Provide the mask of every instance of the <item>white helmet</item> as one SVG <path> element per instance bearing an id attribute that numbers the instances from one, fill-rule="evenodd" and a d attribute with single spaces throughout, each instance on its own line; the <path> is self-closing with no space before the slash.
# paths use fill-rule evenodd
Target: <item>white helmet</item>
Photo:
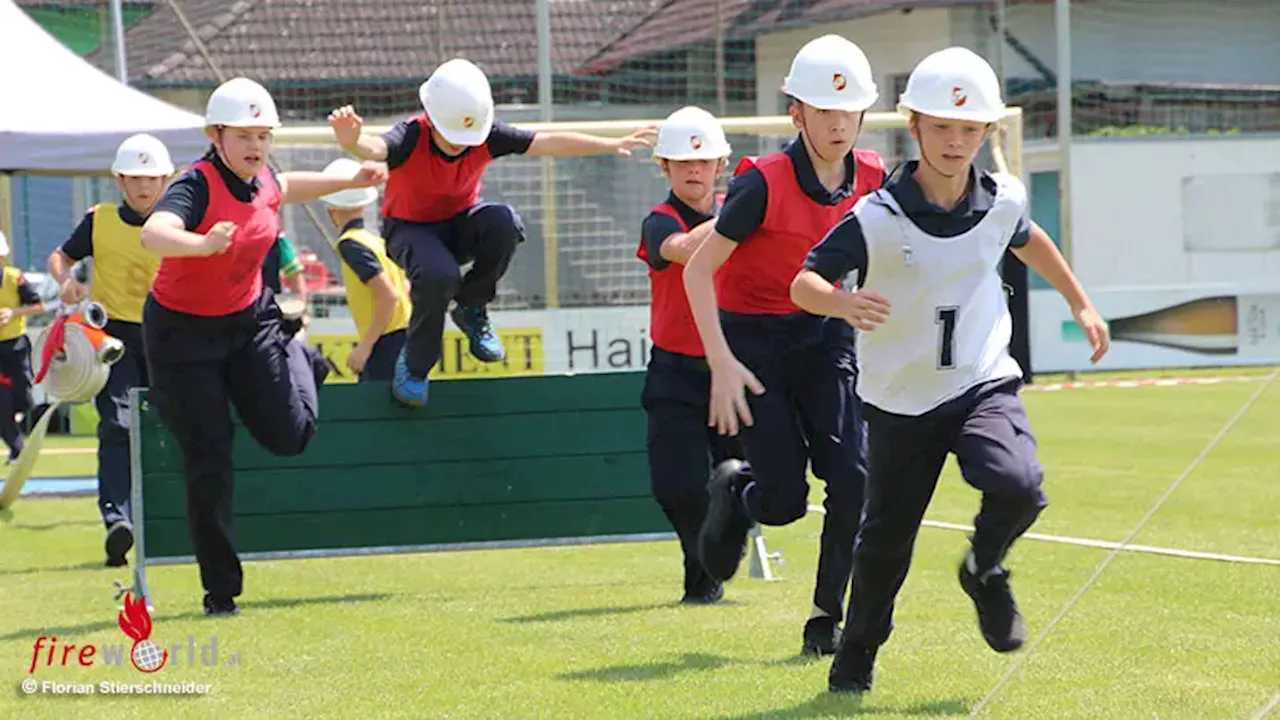
<path id="1" fill-rule="evenodd" d="M 489 82 L 483 71 L 466 59 L 454 58 L 440 65 L 420 87 L 419 97 L 432 125 L 448 142 L 465 146 L 478 146 L 484 144 L 492 127 L 494 116 L 494 103 Z"/>
<path id="2" fill-rule="evenodd" d="M 934 117 L 987 123 L 999 121 L 1007 113 L 1002 99 L 999 79 L 987 61 L 966 47 L 950 47 L 931 54 L 922 60 L 910 74 L 906 87 L 898 102 L 898 110 L 904 114 L 913 111 Z"/>
<path id="3" fill-rule="evenodd" d="M 175 171 L 167 148 L 160 140 L 148 134 L 136 134 L 124 140 L 119 146 L 111 169 L 114 174 L 127 176 L 167 177 Z"/>
<path id="4" fill-rule="evenodd" d="M 222 84 L 213 92 L 207 103 L 205 119 L 206 126 L 252 127 L 279 128 L 280 124 L 276 106 L 269 92 L 260 84 L 247 78 L 237 77 Z"/>
<path id="5" fill-rule="evenodd" d="M 320 198 L 323 203 L 332 208 L 348 210 L 362 208 L 377 201 L 378 191 L 372 187 L 350 188 L 331 193 Z M 328 164 L 324 170 L 325 174 L 349 176 L 353 175 L 361 169 L 361 163 L 348 158 L 339 158 Z"/>
<path id="6" fill-rule="evenodd" d="M 817 109 L 844 111 L 865 111 L 878 100 L 878 92 L 867 57 L 857 45 L 841 36 L 829 34 L 807 42 L 796 54 L 782 88 L 783 93 Z"/>
<path id="7" fill-rule="evenodd" d="M 657 141 L 653 154 L 655 158 L 671 160 L 692 160 L 725 158 L 730 155 L 731 149 L 721 125 L 711 113 L 694 106 L 687 106 L 670 114 L 659 127 Z"/>

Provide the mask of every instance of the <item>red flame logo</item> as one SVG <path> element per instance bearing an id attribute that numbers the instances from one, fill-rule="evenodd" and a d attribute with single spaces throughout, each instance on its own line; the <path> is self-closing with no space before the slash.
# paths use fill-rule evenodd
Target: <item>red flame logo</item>
<path id="1" fill-rule="evenodd" d="M 252 117 L 257 118 L 261 116 L 261 110 L 257 104 L 251 103 L 249 105 L 249 110 Z"/>
<path id="2" fill-rule="evenodd" d="M 690 138 L 690 142 L 693 149 L 696 150 L 700 149 L 702 146 L 702 141 L 699 135 L 692 135 Z"/>
<path id="3" fill-rule="evenodd" d="M 832 83 L 833 87 L 837 92 L 842 91 L 847 87 L 847 81 L 844 75 L 840 73 L 835 73 L 833 76 Z"/>
<path id="4" fill-rule="evenodd" d="M 145 596 L 134 598 L 131 592 L 126 592 L 124 599 L 124 607 L 118 614 L 118 622 L 123 632 L 134 641 L 130 656 L 134 667 L 141 672 L 148 673 L 156 672 L 167 663 L 168 655 L 167 650 L 162 650 L 149 639 L 153 628 L 152 620 L 146 606 Z"/>
<path id="5" fill-rule="evenodd" d="M 952 91 L 952 102 L 955 107 L 963 107 L 967 101 L 967 95 L 961 87 L 955 86 Z"/>

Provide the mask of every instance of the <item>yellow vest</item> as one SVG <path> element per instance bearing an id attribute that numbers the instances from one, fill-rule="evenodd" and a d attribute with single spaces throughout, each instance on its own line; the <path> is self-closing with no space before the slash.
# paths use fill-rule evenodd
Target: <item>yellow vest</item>
<path id="1" fill-rule="evenodd" d="M 384 239 L 373 233 L 361 228 L 354 228 L 344 233 L 338 240 L 339 245 L 343 240 L 352 240 L 369 249 L 381 264 L 383 271 L 391 282 L 398 301 L 388 325 L 382 334 L 387 334 L 407 328 L 412 311 L 404 270 L 387 255 Z M 351 267 L 344 262 L 342 268 L 348 304 L 359 335 L 363 334 L 372 322 L 375 305 L 375 295 L 359 278 Z"/>
<path id="2" fill-rule="evenodd" d="M 17 309 L 20 305 L 18 290 L 19 283 L 24 275 L 20 268 L 5 266 L 0 277 L 0 307 L 13 309 Z M 7 323 L 0 327 L 0 341 L 14 340 L 24 334 L 26 330 L 26 317 L 14 315 Z"/>
<path id="3" fill-rule="evenodd" d="M 91 299 L 103 305 L 110 319 L 141 324 L 144 303 L 161 262 L 161 257 L 143 247 L 140 241 L 141 228 L 129 225 L 120 218 L 119 209 L 115 204 L 103 203 L 95 206 L 92 235 L 94 266 L 92 277 Z"/>

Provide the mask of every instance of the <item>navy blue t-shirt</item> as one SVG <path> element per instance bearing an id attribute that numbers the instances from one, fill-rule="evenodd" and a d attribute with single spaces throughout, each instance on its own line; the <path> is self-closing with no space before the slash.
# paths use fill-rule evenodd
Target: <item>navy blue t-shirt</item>
<path id="1" fill-rule="evenodd" d="M 913 174 L 918 166 L 918 160 L 906 163 L 883 185 L 901 207 L 907 218 L 926 234 L 938 237 L 953 237 L 969 231 L 981 221 L 994 204 L 997 188 L 995 179 L 987 173 L 979 173 L 975 170 L 970 192 L 966 193 L 954 209 L 947 211 L 929 202 Z M 850 211 L 810 252 L 803 266 L 817 273 L 830 282 L 841 280 L 856 269 L 860 287 L 864 283 L 868 272 L 866 240 L 856 215 Z M 1025 212 L 1010 243 L 1013 248 L 1026 246 L 1030 235 L 1030 218 Z"/>
<path id="2" fill-rule="evenodd" d="M 192 167 L 172 183 L 161 198 L 153 212 L 170 212 L 181 218 L 187 231 L 193 231 L 203 222 L 209 201 L 208 185 L 204 175 Z M 257 177 L 247 182 L 231 171 L 212 147 L 203 158 L 211 162 L 218 171 L 230 192 L 238 201 L 247 203 L 252 201 L 261 187 Z M 275 170 L 270 169 L 274 179 L 277 174 Z"/>
<path id="3" fill-rule="evenodd" d="M 387 164 L 389 169 L 394 169 L 406 162 L 417 145 L 422 139 L 422 125 L 411 120 L 406 120 L 398 123 L 381 136 L 387 146 Z M 495 119 L 485 143 L 492 158 L 496 158 L 506 155 L 525 153 L 534 139 L 535 131 L 517 128 Z M 449 162 L 457 161 L 466 155 L 469 149 L 455 156 L 446 155 L 431 141 L 429 132 L 427 136 L 432 151 L 442 158 Z"/>
<path id="4" fill-rule="evenodd" d="M 93 255 L 93 220 L 95 211 L 92 207 L 83 217 L 70 236 L 60 248 L 64 255 L 74 262 Z M 141 227 L 146 220 L 125 203 L 119 203 L 118 210 L 121 220 L 132 227 Z"/>
<path id="5" fill-rule="evenodd" d="M 377 257 L 366 245 L 351 239 L 345 239 L 338 242 L 337 249 L 343 262 L 350 266 L 362 284 L 367 283 L 383 271 L 383 266 Z M 353 229 L 364 229 L 364 221 L 357 218 L 346 224 L 340 232 L 340 236 Z"/>
<path id="6" fill-rule="evenodd" d="M 756 168 L 752 168 L 730 180 L 727 196 L 716 225 L 716 232 L 735 242 L 742 242 L 748 239 L 763 223 L 768 201 L 768 188 L 762 173 Z M 818 178 L 804 143 L 803 136 L 799 136 L 783 149 L 792 161 L 798 183 L 806 195 L 821 205 L 834 206 L 852 196 L 855 184 L 856 162 L 852 151 L 845 156 L 846 171 L 844 181 L 835 191 L 828 190 Z"/>
<path id="7" fill-rule="evenodd" d="M 672 235 L 685 232 L 678 221 L 669 215 L 655 211 L 650 213 L 642 223 L 642 239 L 645 245 L 648 257 L 648 264 L 655 270 L 662 270 L 669 266 L 671 262 L 662 257 L 660 250 L 664 241 Z M 666 202 L 673 207 L 690 230 L 714 217 L 715 211 L 710 215 L 705 215 L 687 205 L 673 193 L 669 193 Z"/>

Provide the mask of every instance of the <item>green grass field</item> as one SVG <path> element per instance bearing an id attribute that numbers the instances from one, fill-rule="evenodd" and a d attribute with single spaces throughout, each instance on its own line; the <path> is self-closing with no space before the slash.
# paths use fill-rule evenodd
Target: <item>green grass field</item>
<path id="1" fill-rule="evenodd" d="M 728 586 L 725 603 L 709 607 L 679 607 L 679 555 L 675 542 L 249 563 L 240 617 L 203 618 L 195 566 L 157 567 L 149 573 L 156 607 L 154 639 L 183 648 L 158 677 L 213 684 L 209 696 L 180 698 L 24 696 L 20 690 L 39 635 L 74 643 L 128 644 L 117 625 L 111 580 L 126 580 L 126 572 L 101 568 L 101 530 L 93 497 L 20 501 L 0 527 L 1 675 L 12 689 L 0 693 L 0 718 L 139 717 L 190 718 L 674 718 L 967 717 L 1021 658 L 1024 663 L 980 713 L 991 718 L 1256 718 L 1280 694 L 1280 566 L 1231 563 L 1123 552 L 1041 643 L 1009 657 L 990 652 L 978 633 L 972 607 L 954 578 L 965 543 L 962 532 L 925 528 L 897 609 L 895 634 L 881 652 L 874 692 L 862 699 L 828 696 L 825 681 L 829 662 L 799 659 L 800 631 L 809 609 L 821 516 L 766 531 L 771 548 L 783 550 L 782 578 L 773 584 L 741 576 Z M 1033 532 L 1110 541 L 1122 541 L 1258 391 L 1267 389 L 1184 480 L 1134 543 L 1280 560 L 1280 383 L 1260 374 L 1254 381 L 1192 386 L 1028 392 L 1024 396 L 1041 445 L 1051 503 Z M 1012 553 L 1013 584 L 1035 640 L 1106 559 L 1111 551 L 1028 539 Z M 928 515 L 931 520 L 970 523 L 979 499 L 950 466 Z M 143 681 L 126 659 L 124 667 L 39 667 L 33 677 L 68 682 Z M 201 665 L 198 648 L 216 637 L 220 655 L 217 667 Z M 196 638 L 196 667 L 188 664 L 188 638 Z"/>

